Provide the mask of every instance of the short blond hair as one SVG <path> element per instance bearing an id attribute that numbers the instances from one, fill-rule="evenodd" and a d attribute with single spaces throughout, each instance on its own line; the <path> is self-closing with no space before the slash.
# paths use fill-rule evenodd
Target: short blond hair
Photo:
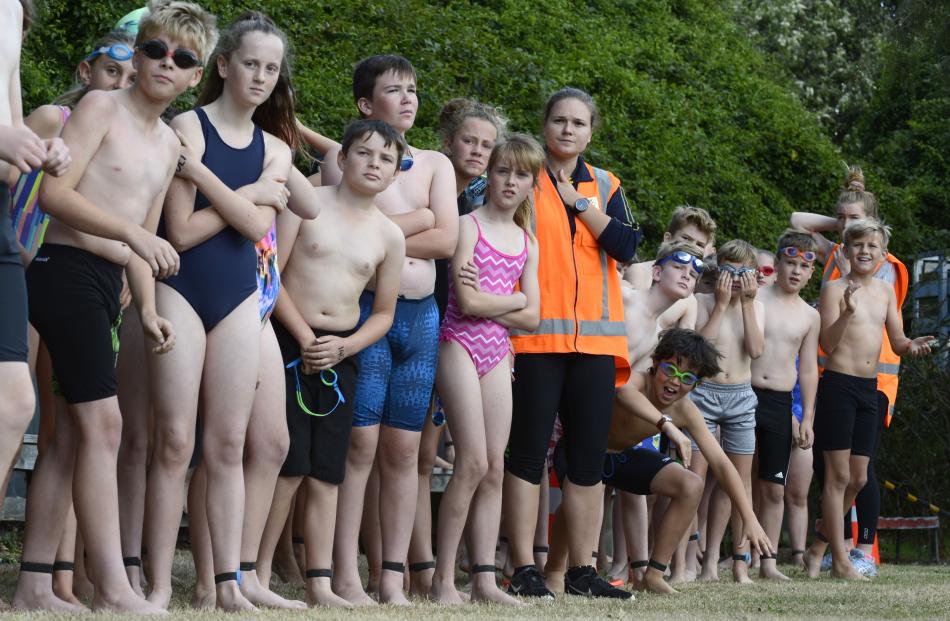
<path id="1" fill-rule="evenodd" d="M 682 205 L 675 208 L 666 231 L 672 236 L 682 228 L 690 224 L 696 226 L 699 230 L 707 235 L 711 244 L 714 241 L 717 225 L 708 212 L 704 209 L 688 205 Z"/>
<path id="2" fill-rule="evenodd" d="M 878 219 L 870 218 L 852 221 L 846 227 L 843 233 L 843 237 L 845 246 L 849 246 L 853 241 L 863 238 L 871 234 L 876 233 L 880 236 L 883 248 L 886 250 L 889 243 L 892 228 L 884 224 Z"/>
<path id="3" fill-rule="evenodd" d="M 746 241 L 739 239 L 734 239 L 727 242 L 718 249 L 717 260 L 720 265 L 724 262 L 732 262 L 753 267 L 757 265 L 757 252 L 756 248 Z"/>
<path id="4" fill-rule="evenodd" d="M 150 12 L 141 20 L 135 45 L 164 34 L 177 42 L 194 49 L 203 65 L 207 61 L 216 45 L 218 39 L 217 18 L 197 4 L 176 0 L 153 0 L 149 5 Z"/>

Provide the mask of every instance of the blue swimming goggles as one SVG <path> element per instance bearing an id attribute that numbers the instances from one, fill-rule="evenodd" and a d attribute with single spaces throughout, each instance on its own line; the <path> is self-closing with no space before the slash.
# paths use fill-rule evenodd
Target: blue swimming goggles
<path id="1" fill-rule="evenodd" d="M 681 250 L 680 251 L 676 251 L 656 261 L 654 265 L 661 266 L 671 260 L 683 265 L 691 265 L 697 274 L 702 274 L 707 265 L 700 259 L 685 251 Z"/>
<path id="2" fill-rule="evenodd" d="M 411 151 L 407 148 L 400 162 L 400 171 L 405 172 L 411 169 L 414 163 L 413 155 L 412 155 Z"/>
<path id="3" fill-rule="evenodd" d="M 319 371 L 320 379 L 324 386 L 332 387 L 336 394 L 337 398 L 337 402 L 327 413 L 320 413 L 314 412 L 308 408 L 304 401 L 301 386 L 299 374 L 299 368 L 302 362 L 300 358 L 286 365 L 286 368 L 294 370 L 296 389 L 296 397 L 298 405 L 303 411 L 309 415 L 317 417 L 324 417 L 333 413 L 345 400 L 338 383 L 338 376 L 335 370 L 331 368 Z M 327 377 L 333 378 L 328 381 Z"/>
<path id="4" fill-rule="evenodd" d="M 110 46 L 97 48 L 90 53 L 84 60 L 89 62 L 104 54 L 110 58 L 119 62 L 126 61 L 132 58 L 133 54 L 133 49 L 129 46 L 123 43 L 115 43 Z"/>

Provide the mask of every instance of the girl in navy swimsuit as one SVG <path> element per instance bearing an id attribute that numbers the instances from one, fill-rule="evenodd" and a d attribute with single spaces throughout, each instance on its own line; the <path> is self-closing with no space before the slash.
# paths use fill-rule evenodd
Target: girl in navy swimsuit
<path id="1" fill-rule="evenodd" d="M 189 148 L 181 172 L 169 191 L 161 229 L 181 254 L 181 271 L 156 289 L 156 304 L 170 315 L 180 338 L 171 358 L 152 358 L 156 420 L 154 453 L 149 474 L 146 542 L 153 601 L 167 603 L 171 593 L 170 573 L 182 503 L 183 485 L 194 442 L 195 421 L 200 399 L 203 432 L 201 465 L 194 478 L 190 517 L 209 526 L 211 559 L 205 554 L 199 575 L 214 574 L 213 586 L 200 578 L 196 598 L 230 610 L 250 609 L 255 604 L 300 607 L 269 592 L 258 583 L 252 567 L 283 454 L 278 456 L 273 472 L 249 472 L 247 491 L 242 463 L 245 437 L 255 402 L 255 388 L 261 378 L 261 361 L 281 360 L 268 322 L 262 330 L 256 243 L 268 234 L 277 212 L 285 207 L 289 195 L 285 185 L 292 172 L 290 147 L 298 146 L 286 53 L 286 39 L 269 18 L 255 11 L 242 14 L 223 35 L 208 65 L 209 76 L 196 108 L 172 121 Z M 282 386 L 270 409 L 267 437 L 282 454 L 287 448 Z M 212 185 L 204 177 L 209 169 L 221 181 Z M 236 580 L 239 566 L 245 575 L 240 588 Z M 195 189 L 200 179 L 202 189 L 210 188 L 207 196 Z M 245 494 L 249 513 L 244 516 Z M 200 154 L 203 167 L 194 161 Z"/>

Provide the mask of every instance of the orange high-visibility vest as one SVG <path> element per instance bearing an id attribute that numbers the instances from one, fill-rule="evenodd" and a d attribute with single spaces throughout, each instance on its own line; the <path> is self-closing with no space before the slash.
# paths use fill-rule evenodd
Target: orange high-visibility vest
<path id="1" fill-rule="evenodd" d="M 883 337 L 878 366 L 877 382 L 878 390 L 887 396 L 889 404 L 884 426 L 890 425 L 897 396 L 899 379 L 900 357 L 892 350 L 885 326 L 883 330 Z M 874 275 L 874 278 L 880 279 L 893 285 L 896 295 L 898 312 L 903 305 L 908 290 L 909 280 L 907 269 L 903 263 L 891 253 L 887 253 Z M 827 258 L 822 279 L 822 287 L 826 283 L 840 278 L 841 274 L 833 258 L 840 248 L 840 244 L 835 244 Z M 819 370 L 822 371 L 826 360 L 826 354 L 819 346 Z"/>
<path id="2" fill-rule="evenodd" d="M 630 374 L 619 273 L 616 268 L 616 261 L 601 248 L 596 238 L 580 218 L 575 218 L 576 230 L 572 240 L 568 211 L 546 171 L 542 171 L 534 195 L 533 228 L 539 247 L 540 325 L 536 331 L 511 330 L 511 342 L 516 353 L 579 353 L 614 356 L 616 370 L 615 386 L 623 386 Z M 605 211 L 610 197 L 620 188 L 620 182 L 613 174 L 585 163 L 592 180 L 579 182 L 576 190 L 591 201 L 591 207 Z"/>

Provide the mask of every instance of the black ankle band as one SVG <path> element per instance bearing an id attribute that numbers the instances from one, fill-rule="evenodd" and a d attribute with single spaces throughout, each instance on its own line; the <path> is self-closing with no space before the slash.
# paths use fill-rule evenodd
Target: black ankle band
<path id="1" fill-rule="evenodd" d="M 436 565 L 435 561 L 428 561 L 426 562 L 421 562 L 409 564 L 408 568 L 410 572 L 416 572 L 434 569 Z"/>
<path id="2" fill-rule="evenodd" d="M 486 564 L 484 565 L 475 565 L 470 569 L 471 573 L 495 573 L 496 569 L 495 565 L 491 564 L 491 565 Z"/>
<path id="3" fill-rule="evenodd" d="M 828 540 L 824 534 L 818 531 L 815 531 L 814 535 L 816 539 L 824 543 L 828 543 Z"/>
<path id="4" fill-rule="evenodd" d="M 742 562 L 748 563 L 749 559 L 747 554 L 733 554 L 731 559 L 735 562 L 741 561 Z"/>
<path id="5" fill-rule="evenodd" d="M 804 555 L 805 551 L 806 550 L 796 550 L 795 549 L 791 550 L 791 556 L 800 555 Z"/>
<path id="6" fill-rule="evenodd" d="M 332 578 L 332 569 L 308 569 L 305 573 L 305 578 L 309 579 L 312 578 Z"/>
<path id="7" fill-rule="evenodd" d="M 256 571 L 256 562 L 240 562 L 239 568 L 241 572 L 245 572 Z"/>
<path id="8" fill-rule="evenodd" d="M 760 554 L 759 556 L 760 560 L 773 560 L 778 558 L 776 554 Z"/>
<path id="9" fill-rule="evenodd" d="M 668 569 L 668 565 L 660 563 L 652 559 L 648 560 L 648 566 L 653 569 L 655 569 L 663 573 Z"/>
<path id="10" fill-rule="evenodd" d="M 304 537 L 300 536 L 292 536 L 292 544 L 303 544 L 306 542 L 305 541 Z"/>
<path id="11" fill-rule="evenodd" d="M 399 562 L 383 561 L 381 565 L 382 569 L 399 573 L 405 573 L 405 565 Z"/>
<path id="12" fill-rule="evenodd" d="M 20 572 L 26 572 L 48 574 L 52 574 L 54 570 L 54 564 L 27 562 L 23 560 L 20 564 Z"/>
<path id="13" fill-rule="evenodd" d="M 690 534 L 688 538 L 688 541 L 698 541 L 699 539 L 700 534 L 697 532 L 693 532 L 695 533 Z"/>
<path id="14" fill-rule="evenodd" d="M 598 559 L 599 555 L 600 554 L 596 551 L 592 552 L 592 558 L 594 559 Z"/>
<path id="15" fill-rule="evenodd" d="M 224 572 L 226 573 L 221 573 L 214 576 L 214 580 L 215 584 L 230 581 L 238 581 L 238 576 L 237 572 Z"/>
<path id="16" fill-rule="evenodd" d="M 549 546 L 533 546 L 533 553 L 548 553 L 549 551 Z"/>
<path id="17" fill-rule="evenodd" d="M 502 535 L 498 537 L 498 541 L 501 543 L 508 543 L 508 541 L 509 541 L 507 537 L 503 535 Z"/>
<path id="18" fill-rule="evenodd" d="M 630 568 L 635 569 L 643 568 L 649 566 L 649 561 L 645 560 L 639 560 L 635 561 L 630 561 Z"/>
<path id="19" fill-rule="evenodd" d="M 53 572 L 64 571 L 74 571 L 75 567 L 74 562 L 64 561 L 56 561 L 53 565 Z"/>
<path id="20" fill-rule="evenodd" d="M 123 557 L 123 562 L 124 566 L 129 567 L 142 567 L 142 560 L 138 557 L 132 556 L 130 557 Z"/>

